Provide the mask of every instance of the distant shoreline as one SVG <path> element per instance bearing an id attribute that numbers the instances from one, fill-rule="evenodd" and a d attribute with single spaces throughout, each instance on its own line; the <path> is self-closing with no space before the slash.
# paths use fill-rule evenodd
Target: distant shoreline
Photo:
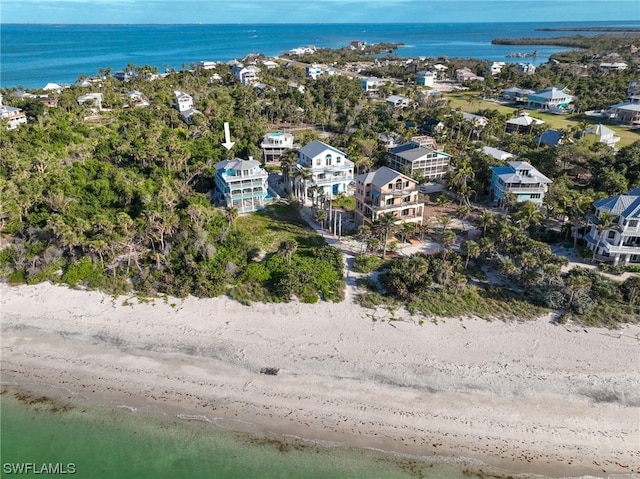
<path id="1" fill-rule="evenodd" d="M 584 31 L 593 32 L 622 32 L 629 33 L 640 32 L 640 27 L 556 27 L 558 28 L 550 27 L 544 28 L 539 28 L 534 31 L 543 31 L 574 32 Z"/>

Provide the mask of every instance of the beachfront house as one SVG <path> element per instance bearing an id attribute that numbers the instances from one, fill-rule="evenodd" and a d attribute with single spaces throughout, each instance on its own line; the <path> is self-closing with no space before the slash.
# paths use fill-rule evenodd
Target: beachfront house
<path id="1" fill-rule="evenodd" d="M 505 199 L 505 194 L 510 193 L 514 195 L 517 202 L 521 202 L 530 201 L 538 205 L 542 204 L 544 196 L 548 189 L 548 184 L 552 183 L 552 181 L 527 162 L 519 161 L 508 161 L 508 166 L 499 166 L 491 167 L 492 172 L 492 176 L 490 189 L 492 201 L 498 206 L 503 206 Z"/>
<path id="2" fill-rule="evenodd" d="M 397 219 L 399 223 L 407 223 L 422 224 L 423 218 L 424 202 L 419 201 L 418 184 L 415 180 L 392 169 L 384 166 L 375 171 L 356 176 L 356 190 L 355 195 L 356 199 L 355 220 L 356 225 L 370 225 L 383 214 L 391 212 Z"/>
<path id="3" fill-rule="evenodd" d="M 348 159 L 345 153 L 318 140 L 315 140 L 300 149 L 299 154 L 298 162 L 292 169 L 292 177 L 295 177 L 295 171 L 309 171 L 311 177 L 306 186 L 316 187 L 317 194 L 329 198 L 335 197 L 342 193 L 349 194 L 349 184 L 353 181 L 354 175 L 354 163 Z"/>
<path id="4" fill-rule="evenodd" d="M 262 143 L 260 144 L 263 154 L 263 161 L 266 163 L 279 162 L 284 152 L 295 148 L 293 135 L 289 133 L 277 132 L 274 132 L 264 135 Z"/>
<path id="5" fill-rule="evenodd" d="M 615 144 L 620 141 L 620 137 L 616 136 L 614 131 L 607 127 L 601 124 L 597 124 L 585 130 L 581 134 L 581 140 L 586 143 L 591 145 L 597 143 L 602 143 L 611 148 L 615 148 Z"/>
<path id="6" fill-rule="evenodd" d="M 587 216 L 587 226 L 585 238 L 589 249 L 595 252 L 595 260 L 599 262 L 607 262 L 619 265 L 640 264 L 640 188 L 621 195 L 617 195 L 599 200 L 593 203 L 595 214 Z M 599 232 L 597 227 L 603 222 L 603 216 L 605 212 L 614 217 L 606 229 Z"/>
<path id="7" fill-rule="evenodd" d="M 260 167 L 260 163 L 251 157 L 247 160 L 238 158 L 224 160 L 216 164 L 214 200 L 218 203 L 237 208 L 238 212 L 243 213 L 262 210 L 272 197 L 268 190 L 268 173 Z"/>
<path id="8" fill-rule="evenodd" d="M 553 86 L 528 95 L 527 100 L 527 108 L 546 110 L 553 112 L 565 112 L 569 110 L 574 97 L 564 91 L 564 87 L 557 87 Z"/>
<path id="9" fill-rule="evenodd" d="M 541 125 L 545 123 L 544 121 L 534 118 L 530 116 L 525 111 L 517 116 L 511 119 L 506 121 L 505 130 L 508 133 L 527 133 L 532 131 L 535 126 Z"/>
<path id="10" fill-rule="evenodd" d="M 450 165 L 451 155 L 427 146 L 422 146 L 418 141 L 410 141 L 397 147 L 390 149 L 387 158 L 387 162 L 388 166 L 395 170 L 404 172 L 409 176 L 414 178 L 419 176 L 433 180 L 438 179 L 442 179 L 448 170 Z"/>
<path id="11" fill-rule="evenodd" d="M 27 124 L 27 119 L 26 115 L 20 108 L 4 105 L 3 104 L 2 99 L 2 95 L 0 95 L 0 118 L 3 124 L 5 124 L 8 130 L 12 130 L 17 128 L 21 124 Z"/>

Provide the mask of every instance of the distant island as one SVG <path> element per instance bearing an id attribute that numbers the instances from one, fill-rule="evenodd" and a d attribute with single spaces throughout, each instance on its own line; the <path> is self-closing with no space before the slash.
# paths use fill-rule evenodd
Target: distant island
<path id="1" fill-rule="evenodd" d="M 495 38 L 491 43 L 497 45 L 542 45 L 588 49 L 596 49 L 604 51 L 618 48 L 623 45 L 636 43 L 640 43 L 640 35 L 636 34 L 605 34 L 591 36 L 577 35 L 543 38 L 530 37 L 520 38 Z"/>
<path id="2" fill-rule="evenodd" d="M 583 31 L 610 32 L 640 32 L 640 27 L 606 27 L 551 27 L 539 28 L 534 31 L 576 31 L 574 32 Z"/>

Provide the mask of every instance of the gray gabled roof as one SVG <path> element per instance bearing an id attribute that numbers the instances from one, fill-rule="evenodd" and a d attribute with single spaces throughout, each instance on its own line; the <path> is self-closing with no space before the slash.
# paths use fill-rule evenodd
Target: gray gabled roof
<path id="1" fill-rule="evenodd" d="M 321 154 L 327 150 L 331 150 L 333 152 L 341 155 L 346 158 L 347 155 L 343 152 L 337 149 L 318 140 L 315 140 L 300 149 L 300 153 L 309 158 L 314 158 Z"/>
<path id="2" fill-rule="evenodd" d="M 213 167 L 217 170 L 223 169 L 228 170 L 235 170 L 233 171 L 252 169 L 261 164 L 257 161 L 252 159 L 248 160 L 241 159 L 237 157 L 231 160 L 227 159 L 219 162 Z"/>
<path id="3" fill-rule="evenodd" d="M 503 181 L 508 184 L 519 183 L 540 183 L 547 184 L 552 183 L 552 181 L 527 162 L 521 161 L 510 161 L 507 167 L 491 167 L 491 170 Z M 518 174 L 518 171 L 523 169 L 528 170 L 531 176 L 525 176 Z"/>
<path id="4" fill-rule="evenodd" d="M 426 155 L 434 152 L 440 155 L 447 156 L 451 156 L 446 153 L 429 148 L 423 147 L 416 144 L 417 143 L 409 142 L 394 148 L 390 149 L 390 153 L 400 157 L 408 161 L 414 161 L 420 159 Z"/>
<path id="5" fill-rule="evenodd" d="M 415 181 L 410 178 L 397 171 L 385 166 L 384 166 L 375 171 L 356 176 L 356 180 L 364 184 L 372 184 L 377 187 L 381 188 L 390 183 L 395 181 L 399 178 L 406 180 Z"/>

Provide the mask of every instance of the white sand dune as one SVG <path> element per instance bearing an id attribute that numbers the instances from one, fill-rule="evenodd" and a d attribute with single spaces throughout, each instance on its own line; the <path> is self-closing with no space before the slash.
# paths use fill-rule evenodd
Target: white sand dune
<path id="1" fill-rule="evenodd" d="M 67 388 L 101 404 L 141 406 L 152 405 L 168 412 L 206 416 L 211 421 L 238 429 L 266 431 L 422 455 L 436 454 L 475 457 L 506 470 L 556 475 L 640 473 L 640 325 L 613 330 L 552 325 L 547 318 L 526 322 L 513 322 L 447 319 L 421 325 L 409 317 L 389 323 L 381 310 L 372 321 L 372 311 L 347 303 L 241 305 L 229 299 L 158 299 L 146 304 L 102 294 L 43 285 L 12 287 L 0 285 L 2 312 L 2 383 L 26 385 L 50 384 Z M 265 367 L 280 368 L 276 376 L 260 373 Z"/>

